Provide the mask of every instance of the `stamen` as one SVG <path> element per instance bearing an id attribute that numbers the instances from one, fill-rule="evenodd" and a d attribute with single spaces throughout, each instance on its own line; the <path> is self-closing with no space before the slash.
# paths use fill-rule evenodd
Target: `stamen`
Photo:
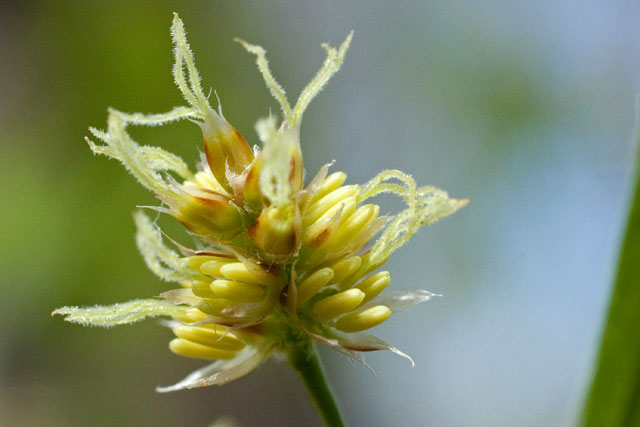
<path id="1" fill-rule="evenodd" d="M 221 261 L 226 260 L 230 261 L 229 259 L 215 256 L 203 255 L 195 255 L 184 258 L 186 265 L 191 268 L 197 271 L 201 271 L 201 266 L 205 263 L 211 261 Z"/>
<path id="2" fill-rule="evenodd" d="M 303 226 L 307 226 L 311 224 L 321 217 L 326 212 L 333 207 L 348 198 L 357 195 L 359 188 L 357 185 L 348 185 L 339 188 L 329 193 L 308 207 L 303 220 Z"/>
<path id="3" fill-rule="evenodd" d="M 379 206 L 372 204 L 359 207 L 338 229 L 331 237 L 331 242 L 336 245 L 343 245 L 348 242 L 355 239 L 378 214 L 379 212 Z"/>
<path id="4" fill-rule="evenodd" d="M 200 270 L 201 272 L 210 276 L 214 276 L 221 277 L 222 275 L 220 269 L 225 265 L 233 261 L 232 260 L 226 259 L 212 259 L 201 264 Z"/>
<path id="5" fill-rule="evenodd" d="M 379 294 L 387 287 L 391 280 L 390 275 L 388 271 L 383 271 L 375 274 L 369 277 L 356 285 L 356 289 L 357 288 L 363 291 L 366 295 L 363 301 L 364 304 L 369 301 Z"/>
<path id="6" fill-rule="evenodd" d="M 363 292 L 358 289 L 351 289 L 332 295 L 317 302 L 313 307 L 312 311 L 319 317 L 324 320 L 328 320 L 350 311 L 351 311 L 360 305 L 365 296 Z"/>
<path id="7" fill-rule="evenodd" d="M 362 261 L 361 257 L 357 256 L 355 256 L 339 261 L 331 265 L 334 272 L 334 282 L 339 283 L 346 279 L 354 273 L 360 268 Z"/>
<path id="8" fill-rule="evenodd" d="M 207 315 L 201 311 L 196 308 L 188 308 L 185 312 L 178 315 L 174 315 L 173 318 L 179 321 L 186 323 L 192 323 L 199 322 L 205 319 Z"/>
<path id="9" fill-rule="evenodd" d="M 315 272 L 301 282 L 297 289 L 297 300 L 298 304 L 303 304 L 306 302 L 322 288 L 330 282 L 334 276 L 333 269 L 326 267 Z"/>
<path id="10" fill-rule="evenodd" d="M 217 316 L 223 316 L 222 312 L 227 309 L 235 305 L 236 302 L 221 298 L 215 299 L 204 299 L 198 304 L 197 309 L 207 314 Z"/>
<path id="11" fill-rule="evenodd" d="M 216 298 L 222 298 L 241 303 L 259 301 L 264 296 L 265 292 L 263 287 L 259 285 L 223 279 L 217 279 L 211 283 L 210 287 Z"/>
<path id="12" fill-rule="evenodd" d="M 345 332 L 356 332 L 368 329 L 378 325 L 386 320 L 391 316 L 392 312 L 388 307 L 380 305 L 381 306 L 375 306 L 365 310 L 346 315 L 338 320 L 335 325 L 336 328 Z"/>
<path id="13" fill-rule="evenodd" d="M 340 225 L 343 218 L 347 218 L 355 211 L 356 203 L 356 198 L 353 196 L 345 199 L 341 202 L 332 207 L 319 217 L 320 218 L 307 227 L 305 231 L 304 238 L 305 242 L 314 247 L 318 247 L 327 241 L 330 236 Z M 303 219 L 303 228 L 305 223 Z"/>
<path id="14" fill-rule="evenodd" d="M 211 291 L 209 282 L 195 281 L 191 283 L 191 290 L 193 294 L 197 296 L 202 298 L 206 298 L 215 299 L 216 295 Z"/>
<path id="15" fill-rule="evenodd" d="M 256 269 L 250 271 L 242 262 L 235 262 L 222 265 L 220 268 L 221 275 L 231 280 L 271 286 L 276 284 L 279 279 L 275 276 L 266 272 L 261 272 L 257 266 Z"/>
<path id="16" fill-rule="evenodd" d="M 216 324 L 207 324 L 200 326 L 192 326 L 182 325 L 176 326 L 173 330 L 174 334 L 178 337 L 195 343 L 227 351 L 238 351 L 245 347 L 245 343 L 230 332 L 228 327 Z"/>
<path id="17" fill-rule="evenodd" d="M 225 191 L 223 188 L 215 179 L 210 173 L 202 172 L 204 171 L 199 171 L 193 176 L 193 181 L 196 185 L 219 192 Z"/>
<path id="18" fill-rule="evenodd" d="M 176 354 L 188 357 L 212 360 L 221 359 L 227 360 L 235 357 L 237 353 L 236 351 L 232 351 L 224 350 L 199 344 L 180 338 L 174 338 L 169 344 L 170 350 Z"/>
<path id="19" fill-rule="evenodd" d="M 335 172 L 325 178 L 322 184 L 316 192 L 312 198 L 310 203 L 314 203 L 324 196 L 340 187 L 346 181 L 347 175 L 343 172 Z"/>

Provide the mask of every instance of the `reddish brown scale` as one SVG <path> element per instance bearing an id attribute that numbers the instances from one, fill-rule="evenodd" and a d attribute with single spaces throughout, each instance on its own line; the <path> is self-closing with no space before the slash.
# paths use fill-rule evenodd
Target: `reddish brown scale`
<path id="1" fill-rule="evenodd" d="M 308 246 L 312 248 L 316 248 L 320 246 L 326 242 L 330 236 L 332 232 L 333 231 L 329 228 L 325 228 L 323 231 L 315 235 L 307 244 Z"/>
<path id="2" fill-rule="evenodd" d="M 193 256 L 211 256 L 227 258 L 229 259 L 236 260 L 237 258 L 233 255 L 220 252 L 204 251 L 195 251 Z"/>

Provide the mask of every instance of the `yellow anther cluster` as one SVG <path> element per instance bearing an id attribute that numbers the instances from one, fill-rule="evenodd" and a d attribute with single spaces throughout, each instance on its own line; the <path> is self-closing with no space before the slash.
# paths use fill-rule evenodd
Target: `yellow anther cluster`
<path id="1" fill-rule="evenodd" d="M 356 185 L 343 185 L 347 176 L 340 171 L 317 181 L 314 188 L 307 188 L 308 193 L 298 202 L 298 209 L 301 213 L 301 228 L 304 238 L 296 267 L 296 309 L 308 323 L 306 328 L 316 329 L 315 321 L 345 332 L 361 331 L 374 327 L 388 318 L 392 311 L 384 305 L 369 307 L 363 306 L 378 295 L 390 282 L 389 272 L 379 272 L 369 276 L 373 268 L 362 248 L 379 230 L 385 219 L 378 217 L 379 207 L 373 203 L 358 206 L 357 199 L 361 188 Z M 190 290 L 189 301 L 200 311 L 225 324 L 239 324 L 257 322 L 273 307 L 281 292 L 287 292 L 285 275 L 278 272 L 285 269 L 276 264 L 267 269 L 264 263 L 244 262 L 226 254 L 201 254 L 185 258 L 185 265 L 201 274 L 196 280 L 183 282 L 183 286 Z M 197 186 L 200 181 L 211 188 L 219 187 L 209 171 L 201 171 L 192 185 Z M 252 304 L 252 310 L 238 309 L 242 304 Z"/>
<path id="2" fill-rule="evenodd" d="M 248 321 L 246 312 L 233 309 L 239 304 L 267 305 L 280 290 L 285 283 L 281 276 L 272 271 L 266 271 L 262 266 L 248 262 L 243 263 L 234 258 L 220 255 L 194 255 L 184 259 L 185 265 L 199 273 L 198 280 L 182 282 L 182 286 L 192 293 L 186 297 L 182 296 L 182 302 L 188 302 L 205 314 L 209 315 L 229 324 L 244 323 Z"/>
<path id="3" fill-rule="evenodd" d="M 311 270 L 299 279 L 297 298 L 299 310 L 303 311 L 310 310 L 321 321 L 329 321 L 341 316 L 338 320 L 329 323 L 336 328 L 345 332 L 354 332 L 369 329 L 388 319 L 392 311 L 387 307 L 382 305 L 368 308 L 362 306 L 378 295 L 390 282 L 390 276 L 387 271 L 379 272 L 364 279 L 361 277 L 367 273 L 367 269 L 362 269 L 362 258 L 358 256 L 352 256 Z"/>

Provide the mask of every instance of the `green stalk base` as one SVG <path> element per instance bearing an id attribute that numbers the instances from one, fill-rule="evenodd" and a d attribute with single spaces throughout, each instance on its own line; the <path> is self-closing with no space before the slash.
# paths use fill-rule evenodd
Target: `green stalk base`
<path id="1" fill-rule="evenodd" d="M 345 427 L 339 410 L 332 393 L 326 380 L 324 371 L 320 363 L 317 352 L 312 341 L 308 338 L 304 340 L 298 340 L 290 348 L 288 352 L 288 360 L 299 375 L 303 382 L 325 425 L 329 427 Z"/>

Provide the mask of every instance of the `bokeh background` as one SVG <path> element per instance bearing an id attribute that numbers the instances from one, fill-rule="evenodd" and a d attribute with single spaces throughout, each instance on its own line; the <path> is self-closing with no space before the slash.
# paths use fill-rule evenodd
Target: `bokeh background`
<path id="1" fill-rule="evenodd" d="M 254 66 L 254 58 L 231 40 L 237 35 L 268 49 L 272 70 L 293 99 L 322 63 L 321 42 L 340 43 L 352 28 L 356 34 L 344 67 L 308 110 L 301 131 L 307 173 L 334 159 L 352 183 L 364 182 L 384 167 L 409 171 L 420 183 L 437 185 L 472 202 L 463 211 L 421 232 L 389 262 L 394 287 L 422 287 L 444 295 L 395 318 L 375 331 L 414 357 L 416 368 L 388 352 L 368 356 L 378 375 L 330 351 L 323 351 L 330 379 L 352 426 L 569 426 L 576 420 L 592 371 L 632 179 L 634 98 L 640 91 L 640 4 L 634 0 L 538 1 L 458 0 L 398 1 L 123 1 L 3 1 L 0 16 L 0 426 L 144 426 L 206 425 L 225 415 L 244 426 L 319 425 L 301 386 L 285 362 L 270 361 L 248 376 L 226 386 L 157 395 L 153 387 L 173 383 L 203 363 L 171 355 L 166 346 L 172 333 L 153 321 L 107 330 L 72 326 L 48 314 L 58 306 L 105 304 L 159 294 L 168 287 L 147 271 L 135 248 L 132 217 L 135 206 L 157 203 L 117 162 L 92 156 L 83 140 L 88 125 L 104 127 L 108 105 L 127 111 L 161 112 L 183 103 L 170 75 L 172 60 L 169 28 L 174 10 L 184 19 L 205 85 L 217 89 L 227 118 L 253 142 L 255 120 L 277 109 Z M 159 129 L 133 129 L 136 139 L 167 148 L 195 163 L 201 143 L 198 127 L 186 122 Z M 160 219 L 172 237 L 190 242 L 169 219 Z M 384 199 L 386 211 L 397 206 Z"/>

